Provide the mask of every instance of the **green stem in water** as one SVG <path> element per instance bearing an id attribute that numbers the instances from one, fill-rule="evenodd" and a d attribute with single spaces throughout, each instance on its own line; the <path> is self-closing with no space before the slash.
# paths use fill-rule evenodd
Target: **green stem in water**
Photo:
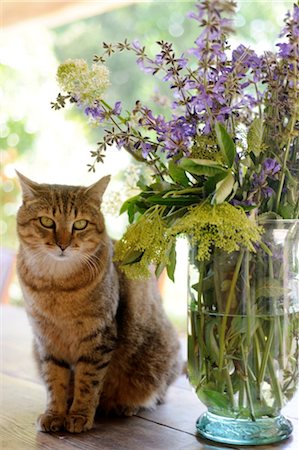
<path id="1" fill-rule="evenodd" d="M 254 343 L 254 364 L 255 362 L 254 372 L 256 375 L 257 396 L 257 397 L 260 401 L 262 398 L 261 386 L 258 378 L 257 375 L 259 372 L 261 365 L 261 360 L 262 360 L 260 347 L 259 340 L 257 334 L 258 333 L 254 333 L 253 340 L 254 340 L 253 345 Z"/>
<path id="2" fill-rule="evenodd" d="M 227 389 L 227 391 L 230 402 L 232 409 L 234 409 L 235 405 L 234 394 L 233 387 L 230 375 L 228 369 L 225 369 L 225 378 Z"/>
<path id="3" fill-rule="evenodd" d="M 224 360 L 225 344 L 225 335 L 228 317 L 231 307 L 232 301 L 234 297 L 235 290 L 240 270 L 244 255 L 244 250 L 241 250 L 239 255 L 233 276 L 228 296 L 226 301 L 226 305 L 224 315 L 221 322 L 219 338 L 219 370 L 221 371 L 223 367 Z"/>
<path id="4" fill-rule="evenodd" d="M 213 274 L 214 283 L 214 289 L 215 297 L 217 305 L 218 313 L 222 314 L 224 310 L 223 303 L 223 296 L 221 290 L 221 283 L 220 274 L 222 269 L 219 267 L 219 263 L 221 260 L 221 252 L 219 252 L 215 249 L 213 261 L 213 269 L 214 275 Z"/>
<path id="5" fill-rule="evenodd" d="M 264 378 L 270 351 L 270 350 L 272 343 L 274 334 L 274 330 L 273 321 L 271 321 L 269 333 L 263 353 L 261 364 L 257 380 L 259 384 L 261 384 Z M 265 336 L 261 328 L 259 328 L 259 332 L 262 342 L 265 342 Z"/>
<path id="6" fill-rule="evenodd" d="M 238 402 L 239 410 L 241 411 L 243 409 L 244 405 L 244 384 L 240 376 L 239 377 L 239 389 Z"/>
<path id="7" fill-rule="evenodd" d="M 246 305 L 246 318 L 247 322 L 246 339 L 246 356 L 248 353 L 249 349 L 251 345 L 251 329 L 252 325 L 251 320 L 252 322 L 251 300 L 250 278 L 249 267 L 249 260 L 250 256 L 248 251 L 246 251 L 245 258 L 245 279 L 246 287 L 245 285 Z"/>
<path id="8" fill-rule="evenodd" d="M 249 379 L 247 367 L 247 360 L 248 360 L 246 352 L 245 352 L 243 344 L 241 344 L 242 360 L 243 358 L 244 367 L 243 367 L 245 379 L 244 381 L 245 383 L 245 387 L 247 399 L 248 401 L 251 418 L 254 422 L 256 420 L 255 415 L 254 407 L 251 394 Z"/>
<path id="9" fill-rule="evenodd" d="M 197 308 L 198 312 L 201 312 L 201 300 L 203 289 L 203 284 L 204 274 L 205 264 L 203 261 L 199 261 L 199 275 L 197 291 Z"/>
<path id="10" fill-rule="evenodd" d="M 201 307 L 201 300 L 203 288 L 203 282 L 204 276 L 205 264 L 202 260 L 200 263 L 199 261 L 199 275 L 197 291 L 197 309 L 199 321 L 199 340 L 200 350 L 202 353 L 201 359 L 202 363 L 207 358 L 204 358 L 204 354 L 206 346 L 205 346 L 203 334 L 204 334 L 204 314 Z M 209 366 L 205 365 L 206 369 L 206 374 L 207 378 L 209 378 L 208 367 Z M 203 363 L 202 366 L 203 368 Z"/>
<path id="11" fill-rule="evenodd" d="M 277 405 L 280 410 L 283 404 L 283 397 L 282 393 L 281 388 L 277 379 L 274 367 L 273 359 L 270 352 L 273 340 L 274 334 L 274 321 L 272 317 L 270 320 L 270 325 L 269 334 L 266 342 L 265 334 L 260 326 L 258 330 L 261 342 L 262 343 L 267 342 L 264 349 L 262 361 L 260 371 L 258 375 L 258 383 L 261 384 L 265 376 L 266 368 L 268 368 L 269 373 L 271 381 L 271 387 L 274 394 L 275 400 Z"/>

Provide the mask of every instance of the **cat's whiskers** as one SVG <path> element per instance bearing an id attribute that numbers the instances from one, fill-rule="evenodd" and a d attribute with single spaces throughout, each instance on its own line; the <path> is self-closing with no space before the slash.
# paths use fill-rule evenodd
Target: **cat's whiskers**
<path id="1" fill-rule="evenodd" d="M 79 254 L 80 260 L 85 265 L 86 265 L 89 271 L 90 275 L 90 281 L 96 277 L 98 272 L 98 267 L 95 261 L 92 260 L 88 254 L 81 253 Z"/>
<path id="2" fill-rule="evenodd" d="M 104 259 L 99 257 L 95 254 L 91 254 L 93 255 L 89 255 L 89 260 L 92 260 L 93 264 L 96 266 L 98 271 L 101 272 L 103 271 L 105 265 L 103 260 Z"/>
<path id="3" fill-rule="evenodd" d="M 60 278 L 63 276 L 67 276 L 77 268 L 79 264 L 78 258 L 74 258 L 72 254 L 67 256 L 63 258 L 56 255 L 42 244 L 38 244 L 31 247 L 31 249 L 26 251 L 27 260 L 34 271 L 37 275 L 41 275 L 44 277 L 56 277 Z"/>
<path id="4" fill-rule="evenodd" d="M 43 247 L 40 245 L 36 245 L 28 251 L 26 252 L 27 256 L 27 260 L 30 266 L 33 265 L 35 266 L 37 264 L 40 269 L 40 264 L 45 262 L 46 256 L 43 251 Z"/>

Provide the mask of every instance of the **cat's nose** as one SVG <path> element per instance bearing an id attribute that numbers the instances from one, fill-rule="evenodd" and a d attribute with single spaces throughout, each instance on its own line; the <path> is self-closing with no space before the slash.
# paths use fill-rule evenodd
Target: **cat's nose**
<path id="1" fill-rule="evenodd" d="M 64 243 L 57 243 L 57 245 L 62 251 L 63 252 L 69 245 L 70 244 Z"/>

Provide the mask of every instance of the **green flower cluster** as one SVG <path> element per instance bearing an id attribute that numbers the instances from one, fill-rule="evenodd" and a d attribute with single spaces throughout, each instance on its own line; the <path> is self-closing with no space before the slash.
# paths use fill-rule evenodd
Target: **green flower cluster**
<path id="1" fill-rule="evenodd" d="M 175 240 L 170 234 L 165 222 L 160 215 L 157 209 L 149 215 L 144 215 L 135 223 L 130 225 L 120 241 L 115 244 L 115 253 L 114 260 L 120 262 L 121 268 L 129 278 L 140 279 L 150 276 L 150 264 L 157 266 L 161 264 L 167 265 L 169 261 L 169 255 L 170 249 Z"/>
<path id="2" fill-rule="evenodd" d="M 100 99 L 105 91 L 110 86 L 109 77 L 109 71 L 107 67 L 102 64 L 93 64 L 91 70 L 88 66 L 87 62 L 82 59 L 68 59 L 59 66 L 57 73 L 57 81 L 62 89 L 75 99 L 79 99 L 85 106 L 94 106 L 96 101 Z"/>
<path id="3" fill-rule="evenodd" d="M 246 248 L 251 251 L 255 251 L 253 244 L 260 241 L 262 228 L 257 226 L 255 222 L 249 220 L 244 211 L 240 208 L 235 207 L 225 201 L 223 204 L 213 205 L 206 203 L 191 207 L 186 215 L 182 217 L 172 229 L 172 233 L 177 234 L 184 234 L 190 237 L 192 243 L 198 246 L 198 260 L 205 260 L 209 258 L 214 247 L 221 249 L 228 253 L 239 250 L 241 246 Z"/>
<path id="4" fill-rule="evenodd" d="M 196 245 L 198 249 L 198 260 L 208 260 L 214 247 L 218 248 L 228 253 L 236 251 L 243 247 L 255 252 L 254 244 L 260 241 L 262 228 L 257 226 L 255 222 L 249 220 L 244 211 L 225 202 L 219 205 L 213 205 L 206 203 L 190 207 L 185 215 L 177 219 L 176 223 L 168 227 L 167 218 L 161 218 L 161 211 L 157 207 L 150 215 L 145 214 L 135 223 L 130 225 L 120 241 L 115 244 L 115 261 L 119 262 L 122 269 L 129 278 L 138 279 L 150 276 L 149 266 L 153 264 L 157 267 L 166 266 L 170 263 L 171 253 L 176 237 L 183 234 L 190 238 L 192 244 Z"/>

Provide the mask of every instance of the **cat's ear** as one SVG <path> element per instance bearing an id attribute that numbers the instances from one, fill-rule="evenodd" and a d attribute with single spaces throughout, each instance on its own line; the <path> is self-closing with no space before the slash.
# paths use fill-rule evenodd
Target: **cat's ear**
<path id="1" fill-rule="evenodd" d="M 103 195 L 110 181 L 111 177 L 112 176 L 108 175 L 102 178 L 98 181 L 87 188 L 85 192 L 89 194 L 88 195 L 92 196 L 95 200 L 101 202 L 103 197 Z"/>
<path id="2" fill-rule="evenodd" d="M 22 189 L 23 199 L 25 201 L 33 200 L 37 196 L 39 191 L 40 191 L 40 185 L 37 183 L 29 179 L 22 174 L 16 170 L 16 173 L 19 179 L 20 184 Z"/>

